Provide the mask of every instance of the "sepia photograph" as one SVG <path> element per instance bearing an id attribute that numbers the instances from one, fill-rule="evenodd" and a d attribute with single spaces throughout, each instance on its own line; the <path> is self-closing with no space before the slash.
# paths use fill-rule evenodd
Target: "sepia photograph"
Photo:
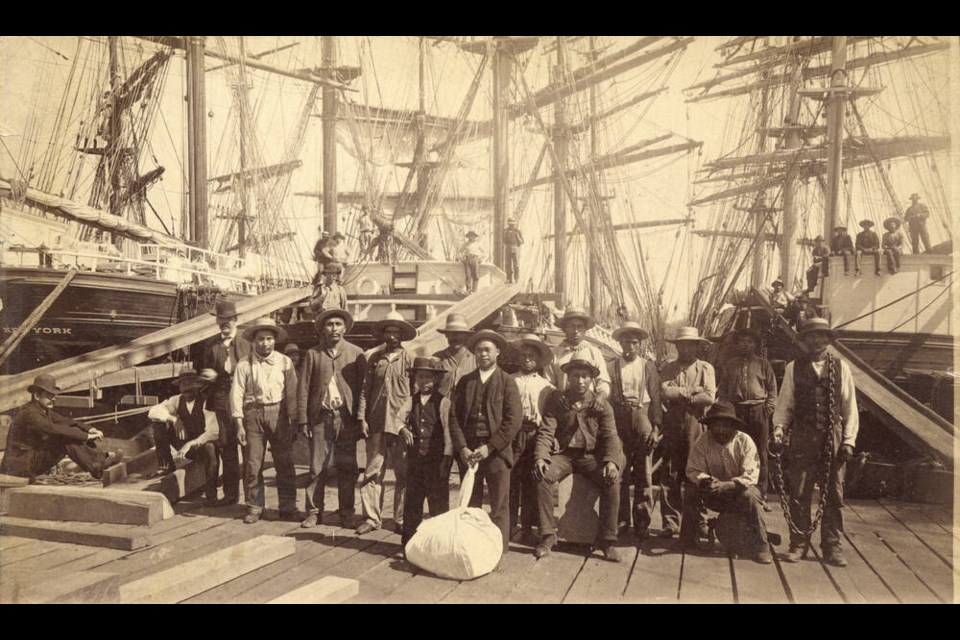
<path id="1" fill-rule="evenodd" d="M 953 604 L 960 602 L 956 405 L 955 233 L 960 182 L 960 36 L 64 36 L 0 36 L 0 604 Z"/>

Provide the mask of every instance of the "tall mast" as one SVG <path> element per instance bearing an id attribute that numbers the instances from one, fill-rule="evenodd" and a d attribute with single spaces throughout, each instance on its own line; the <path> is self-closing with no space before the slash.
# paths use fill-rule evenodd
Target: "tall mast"
<path id="1" fill-rule="evenodd" d="M 589 311 L 590 315 L 595 318 L 599 304 L 600 287 L 598 285 L 596 263 L 593 252 L 587 251 L 588 261 L 588 289 Z M 589 90 L 590 146 L 590 156 L 592 162 L 597 156 L 596 115 L 596 85 L 591 85 Z M 591 241 L 593 237 L 594 223 L 599 212 L 591 211 L 587 219 L 588 233 L 586 240 Z M 597 57 L 597 53 L 595 49 L 595 36 L 589 36 L 590 63 L 594 63 Z M 593 179 L 594 174 L 587 179 Z"/>
<path id="2" fill-rule="evenodd" d="M 787 288 L 792 288 L 798 271 L 797 264 L 799 248 L 797 242 L 800 233 L 795 208 L 795 200 L 799 185 L 799 172 L 797 163 L 791 163 L 786 173 L 783 188 L 783 202 L 782 235 L 780 247 L 781 267 L 780 274 Z M 791 63 L 791 76 L 788 99 L 788 113 L 785 125 L 785 149 L 792 150 L 801 147 L 799 119 L 801 105 L 799 91 L 802 81 L 802 70 L 798 60 L 794 58 Z M 795 42 L 799 40 L 798 36 L 794 38 Z"/>
<path id="3" fill-rule="evenodd" d="M 832 63 L 829 100 L 827 108 L 828 145 L 827 188 L 827 197 L 825 209 L 825 222 L 824 237 L 829 237 L 838 219 L 839 194 L 842 176 L 842 156 L 843 122 L 847 96 L 845 91 L 846 85 L 846 48 L 847 40 L 845 36 L 832 36 Z"/>
<path id="4" fill-rule="evenodd" d="M 760 106 L 761 110 L 757 135 L 757 153 L 761 154 L 765 152 L 769 123 L 769 89 L 765 84 L 762 90 Z M 754 288 L 761 289 L 765 285 L 763 267 L 765 263 L 764 249 L 768 248 L 764 243 L 757 246 L 753 253 L 751 272 L 751 283 Z M 751 214 L 754 225 L 754 230 L 758 235 L 761 231 L 761 227 L 765 224 L 767 211 L 760 208 L 755 201 Z M 769 73 L 763 70 L 760 77 L 764 80 L 768 79 Z"/>
<path id="5" fill-rule="evenodd" d="M 204 36 L 187 36 L 187 82 L 188 128 L 189 198 L 190 238 L 194 245 L 203 248 L 208 247 L 207 177 L 206 172 L 206 156 L 204 50 Z"/>
<path id="6" fill-rule="evenodd" d="M 554 111 L 553 143 L 556 155 L 556 165 L 554 169 L 554 213 L 555 253 L 555 292 L 558 297 L 558 303 L 563 307 L 566 299 L 566 281 L 565 276 L 567 235 L 566 216 L 566 206 L 567 196 L 564 189 L 564 178 L 567 167 L 568 145 L 568 135 L 566 121 L 565 99 L 561 97 L 555 102 Z M 557 62 L 554 72 L 553 84 L 559 84 L 564 80 L 566 73 L 565 66 L 565 48 L 562 36 L 557 36 Z"/>
<path id="7" fill-rule="evenodd" d="M 507 39 L 498 35 L 494 40 L 495 49 L 493 63 L 493 223 L 492 227 L 493 243 L 493 261 L 496 266 L 503 268 L 504 263 L 502 233 L 508 208 L 509 170 L 508 126 L 509 91 L 513 69 L 513 54 Z"/>
<path id="8" fill-rule="evenodd" d="M 118 67 L 118 36 L 108 36 L 108 47 L 110 83 L 111 91 L 110 99 L 112 104 L 109 121 L 110 140 L 107 159 L 110 184 L 108 210 L 111 214 L 120 215 L 119 207 L 120 191 L 120 170 L 122 159 L 121 143 L 120 139 L 121 127 L 120 106 L 117 101 L 120 83 Z M 111 240 L 115 245 L 118 241 L 120 236 L 111 232 Z"/>
<path id="9" fill-rule="evenodd" d="M 240 175 L 245 176 L 248 169 L 248 135 L 251 129 L 248 117 L 249 111 L 248 92 L 251 87 L 246 80 L 246 75 L 241 64 L 239 76 L 240 80 L 236 86 L 238 111 L 240 122 Z M 238 180 L 242 205 L 242 209 L 237 220 L 238 236 L 237 234 L 238 254 L 241 259 L 246 258 L 246 225 L 252 214 L 250 191 L 249 185 L 245 178 Z M 239 46 L 241 58 L 246 58 L 244 37 L 240 36 Z"/>
<path id="10" fill-rule="evenodd" d="M 333 235 L 337 230 L 338 223 L 337 208 L 336 155 L 336 126 L 338 103 L 337 88 L 324 84 L 322 91 L 322 125 L 323 131 L 322 154 L 323 229 Z M 322 36 L 322 64 L 329 80 L 337 73 L 336 36 Z"/>

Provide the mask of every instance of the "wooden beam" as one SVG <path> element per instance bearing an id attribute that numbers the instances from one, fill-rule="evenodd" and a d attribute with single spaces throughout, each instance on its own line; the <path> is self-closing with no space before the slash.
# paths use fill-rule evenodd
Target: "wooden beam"
<path id="1" fill-rule="evenodd" d="M 63 292 L 77 273 L 76 268 L 70 268 L 63 278 L 45 298 L 28 316 L 20 325 L 0 346 L 0 366 L 12 354 L 21 342 Z"/>
<path id="2" fill-rule="evenodd" d="M 341 603 L 359 594 L 359 580 L 333 576 L 326 576 L 266 602 L 266 604 L 336 604 Z"/>
<path id="3" fill-rule="evenodd" d="M 681 218 L 623 223 L 614 224 L 612 227 L 614 231 L 632 230 L 662 226 L 668 226 L 678 224 L 690 224 L 694 222 L 696 218 L 689 217 Z M 566 233 L 568 237 L 584 234 L 583 230 L 579 229 Z M 553 239 L 554 235 L 541 236 L 545 239 Z"/>
<path id="4" fill-rule="evenodd" d="M 492 204 L 492 197 L 485 195 L 448 195 L 439 200 L 445 205 L 454 205 L 462 207 L 490 208 Z M 364 205 L 366 201 L 366 194 L 358 191 L 350 191 L 346 192 L 338 192 L 338 202 L 343 204 Z M 395 192 L 382 194 L 380 198 L 381 206 L 394 207 L 403 194 Z M 310 191 L 303 191 L 292 194 L 298 196 L 316 198 L 323 198 L 322 192 Z"/>
<path id="5" fill-rule="evenodd" d="M 164 496 L 151 492 L 60 486 L 49 486 L 35 485 L 9 491 L 8 513 L 11 517 L 44 520 L 87 522 L 110 524 L 149 525 L 174 516 L 172 508 Z"/>
<path id="6" fill-rule="evenodd" d="M 655 97 L 669 90 L 669 87 L 664 86 L 659 89 L 639 94 L 628 100 L 608 110 L 587 118 L 578 124 L 570 126 L 570 131 L 574 133 L 581 133 L 587 130 L 593 125 L 602 120 L 628 109 L 637 104 Z"/>
<path id="7" fill-rule="evenodd" d="M 263 167 L 253 168 L 231 173 L 208 178 L 208 182 L 229 182 L 238 179 L 249 180 L 255 177 L 262 179 L 276 177 L 290 172 L 302 166 L 302 160 L 293 160 L 293 161 L 271 165 Z"/>
<path id="8" fill-rule="evenodd" d="M 722 158 L 711 162 L 708 166 L 712 169 L 726 169 L 740 166 L 805 163 L 814 161 L 821 162 L 826 161 L 827 149 L 825 144 L 800 150 L 786 150 L 740 157 Z M 931 151 L 950 150 L 950 136 L 912 136 L 910 137 L 875 139 L 870 142 L 877 155 L 869 154 L 869 161 L 887 159 Z M 844 156 L 853 162 L 868 157 L 867 142 L 859 138 L 848 137 L 844 142 Z"/>
<path id="9" fill-rule="evenodd" d="M 296 42 L 278 47 L 250 55 L 251 59 L 258 60 L 268 55 L 275 53 L 294 47 L 299 46 L 300 42 Z M 236 63 L 231 62 L 229 63 L 219 65 L 206 69 L 205 72 L 208 73 L 224 68 L 235 65 Z"/>
<path id="10" fill-rule="evenodd" d="M 147 527 L 131 525 L 106 525 L 98 523 L 79 522 L 48 521 L 0 516 L 0 535 L 25 537 L 37 540 L 102 547 L 131 551 L 148 546 L 150 542 Z"/>

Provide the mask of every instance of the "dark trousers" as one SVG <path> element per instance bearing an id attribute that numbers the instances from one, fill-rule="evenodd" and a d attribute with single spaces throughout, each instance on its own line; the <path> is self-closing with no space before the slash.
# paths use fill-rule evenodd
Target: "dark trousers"
<path id="1" fill-rule="evenodd" d="M 705 431 L 705 427 L 698 421 L 697 415 L 688 411 L 682 404 L 671 404 L 664 416 L 662 448 L 662 459 L 660 473 L 661 497 L 661 515 L 664 528 L 679 528 L 683 504 L 682 495 L 683 480 L 690 449 L 700 435 Z M 698 523 L 706 523 L 705 512 L 701 512 Z"/>
<path id="2" fill-rule="evenodd" d="M 0 464 L 0 473 L 20 477 L 30 478 L 31 484 L 37 475 L 43 475 L 49 471 L 66 455 L 85 471 L 98 478 L 102 475 L 104 461 L 108 453 L 102 446 L 101 441 L 81 442 L 68 441 L 55 436 L 48 436 L 42 446 L 34 449 L 7 449 Z"/>
<path id="3" fill-rule="evenodd" d="M 468 292 L 472 293 L 477 291 L 479 275 L 479 257 L 471 255 L 466 255 L 463 261 L 465 269 L 466 285 Z"/>
<path id="4" fill-rule="evenodd" d="M 855 255 L 855 267 L 858 273 L 861 269 L 861 256 L 865 254 L 874 256 L 873 257 L 875 268 L 875 273 L 880 274 L 880 249 L 857 249 Z"/>
<path id="5" fill-rule="evenodd" d="M 604 463 L 596 458 L 593 452 L 587 453 L 582 450 L 567 450 L 551 456 L 547 473 L 538 486 L 540 532 L 542 536 L 556 533 L 556 522 L 553 504 L 553 491 L 551 485 L 558 483 L 572 473 L 584 475 L 600 487 L 600 505 L 598 542 L 613 542 L 617 540 L 617 517 L 620 499 L 620 478 L 608 486 L 604 481 L 602 475 Z"/>
<path id="6" fill-rule="evenodd" d="M 684 499 L 684 525 L 681 531 L 681 540 L 687 542 L 695 542 L 697 538 L 697 528 L 687 524 L 696 518 L 698 513 L 705 508 L 723 514 L 734 514 L 741 520 L 741 537 L 736 543 L 739 550 L 748 553 L 754 553 L 762 548 L 767 548 L 767 538 L 761 494 L 754 485 L 744 490 L 739 489 L 721 494 L 713 494 L 701 491 L 698 486 L 688 482 L 686 486 L 687 490 Z"/>
<path id="7" fill-rule="evenodd" d="M 822 476 L 822 467 L 820 459 L 824 450 L 824 438 L 831 436 L 827 430 L 807 429 L 798 429 L 795 425 L 791 432 L 789 449 L 787 451 L 784 471 L 786 486 L 790 499 L 790 514 L 795 525 L 802 530 L 809 529 L 811 522 L 811 508 L 816 509 L 818 505 L 812 505 L 815 484 L 819 482 Z M 845 464 L 837 464 L 830 478 L 821 526 L 821 548 L 841 548 L 843 527 L 842 510 L 843 506 L 843 484 Z M 791 546 L 801 546 L 807 544 L 808 540 L 791 531 Z M 838 447 L 834 446 L 835 455 Z"/>
<path id="8" fill-rule="evenodd" d="M 525 529 L 529 529 L 537 524 L 538 512 L 537 484 L 533 478 L 535 442 L 536 438 L 536 426 L 524 422 L 522 431 L 518 433 L 513 443 L 514 465 L 511 470 L 509 507 L 510 527 L 511 531 L 519 524 Z"/>
<path id="9" fill-rule="evenodd" d="M 735 403 L 735 410 L 738 417 L 748 425 L 742 430 L 749 435 L 757 447 L 760 466 L 758 488 L 761 498 L 765 499 L 768 490 L 769 478 L 768 464 L 769 456 L 769 415 L 766 410 L 763 403 L 755 404 L 747 404 Z"/>
<path id="10" fill-rule="evenodd" d="M 332 465 L 336 469 L 338 492 L 338 510 L 342 521 L 351 520 L 355 513 L 356 485 L 358 471 L 356 439 L 348 438 L 327 439 L 328 434 L 339 434 L 342 429 L 342 422 L 339 413 L 325 410 L 323 419 L 329 424 L 317 426 L 311 430 L 312 436 L 309 440 L 310 456 L 310 482 L 305 491 L 305 508 L 308 514 L 313 513 L 322 516 L 324 509 L 324 493 L 329 470 Z"/>
<path id="11" fill-rule="evenodd" d="M 901 253 L 899 249 L 893 248 L 887 248 L 883 251 L 885 258 L 886 264 L 889 274 L 896 274 L 900 269 L 900 261 Z"/>
<path id="12" fill-rule="evenodd" d="M 926 226 L 926 220 L 916 225 L 908 224 L 908 229 L 911 240 L 913 253 L 916 254 L 920 253 L 920 240 L 923 243 L 924 251 L 929 251 L 931 247 L 929 236 Z"/>
<path id="13" fill-rule="evenodd" d="M 821 267 L 818 263 L 810 267 L 806 272 L 807 284 L 807 289 L 812 292 L 817 286 L 820 277 Z M 824 276 L 828 275 L 826 267 L 823 270 Z"/>
<path id="14" fill-rule="evenodd" d="M 500 455 L 492 452 L 489 457 L 480 463 L 476 472 L 474 487 L 468 507 L 482 508 L 484 480 L 487 484 L 490 504 L 490 517 L 492 522 L 500 528 L 503 538 L 503 554 L 509 550 L 509 510 L 510 468 Z M 461 481 L 465 471 L 461 464 Z"/>
<path id="15" fill-rule="evenodd" d="M 408 451 L 407 464 L 407 487 L 405 499 L 401 543 L 404 547 L 413 536 L 423 519 L 424 500 L 428 503 L 431 516 L 436 516 L 449 510 L 449 468 L 443 456 L 424 456 Z"/>
<path id="16" fill-rule="evenodd" d="M 219 427 L 218 452 L 221 460 L 223 473 L 222 482 L 224 497 L 228 499 L 239 499 L 241 480 L 240 447 L 237 437 L 236 427 L 228 409 L 215 410 Z"/>
<path id="17" fill-rule="evenodd" d="M 207 499 L 213 500 L 217 499 L 217 480 L 219 468 L 216 446 L 213 442 L 207 442 L 194 448 L 186 454 L 187 458 L 196 462 L 204 468 L 207 480 L 204 486 L 204 494 Z M 176 469 L 172 456 L 171 447 L 179 450 L 187 441 L 179 438 L 174 428 L 166 422 L 153 422 L 153 432 L 159 466 L 172 470 Z"/>
<path id="18" fill-rule="evenodd" d="M 287 417 L 278 404 L 262 406 L 245 406 L 243 422 L 246 433 L 247 444 L 244 450 L 245 465 L 244 470 L 244 482 L 248 511 L 255 513 L 261 513 L 265 505 L 265 487 L 263 472 L 267 443 L 270 447 L 276 472 L 276 480 L 280 512 L 296 512 L 296 482 L 292 451 L 292 433 Z"/>
<path id="19" fill-rule="evenodd" d="M 837 255 L 842 256 L 844 265 L 844 275 L 848 274 L 849 270 L 849 266 L 848 259 L 849 252 L 845 250 L 843 251 L 835 252 L 830 255 Z M 825 275 L 829 275 L 826 272 Z"/>
<path id="20" fill-rule="evenodd" d="M 509 283 L 517 283 L 519 276 L 519 248 L 509 246 L 505 248 L 505 269 L 507 277 Z"/>
<path id="21" fill-rule="evenodd" d="M 629 526 L 632 515 L 635 534 L 645 535 L 651 523 L 651 515 L 654 505 L 652 474 L 652 458 L 653 450 L 647 448 L 646 441 L 653 428 L 649 420 L 647 406 L 616 405 L 615 414 L 618 433 L 621 439 L 626 462 L 621 475 L 618 522 Z M 634 485 L 634 494 L 632 511 L 630 500 L 630 485 Z"/>

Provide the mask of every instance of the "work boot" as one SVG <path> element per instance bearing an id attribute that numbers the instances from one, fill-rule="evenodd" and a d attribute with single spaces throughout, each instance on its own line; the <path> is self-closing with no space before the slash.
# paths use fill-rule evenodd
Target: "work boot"
<path id="1" fill-rule="evenodd" d="M 767 565 L 772 564 L 773 560 L 772 555 L 768 546 L 761 546 L 757 551 L 754 556 L 754 561 L 758 563 Z"/>
<path id="2" fill-rule="evenodd" d="M 540 559 L 550 554 L 552 550 L 557 544 L 557 536 L 554 534 L 548 534 L 543 536 L 534 551 L 535 558 Z"/>
<path id="3" fill-rule="evenodd" d="M 255 511 L 248 511 L 246 515 L 244 516 L 243 521 L 244 524 L 253 524 L 259 521 L 261 516 L 261 512 Z"/>
<path id="4" fill-rule="evenodd" d="M 217 507 L 224 507 L 231 506 L 235 505 L 239 503 L 239 496 L 225 496 L 217 502 Z"/>
<path id="5" fill-rule="evenodd" d="M 364 535 L 376 530 L 378 528 L 370 523 L 365 521 L 360 525 L 356 528 L 356 535 Z"/>
<path id="6" fill-rule="evenodd" d="M 846 567 L 848 563 L 844 556 L 841 547 L 831 547 L 823 549 L 824 561 L 831 566 L 840 567 Z"/>
<path id="7" fill-rule="evenodd" d="M 611 542 L 606 542 L 601 544 L 600 548 L 605 560 L 616 563 L 620 563 L 622 559 L 618 551 Z"/>
<path id="8" fill-rule="evenodd" d="M 666 524 L 663 528 L 658 535 L 663 538 L 672 538 L 678 536 L 680 532 L 680 528 L 676 525 L 672 524 Z"/>
<path id="9" fill-rule="evenodd" d="M 320 523 L 319 518 L 317 513 L 310 512 L 301 524 L 301 528 L 311 528 L 315 527 Z"/>
<path id="10" fill-rule="evenodd" d="M 782 560 L 791 563 L 797 563 L 806 556 L 807 548 L 805 545 L 797 545 L 791 544 L 787 553 L 782 556 Z"/>

